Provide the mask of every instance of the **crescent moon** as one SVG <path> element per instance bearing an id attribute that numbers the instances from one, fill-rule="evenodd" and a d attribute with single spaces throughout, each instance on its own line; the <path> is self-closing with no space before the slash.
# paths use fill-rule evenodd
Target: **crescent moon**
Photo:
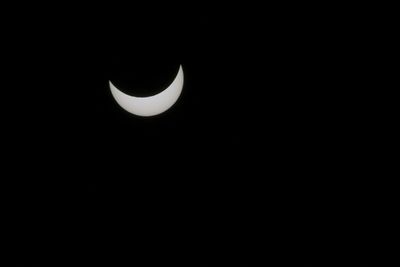
<path id="1" fill-rule="evenodd" d="M 145 97 L 137 97 L 128 95 L 122 92 L 113 85 L 111 81 L 109 81 L 109 85 L 113 96 L 117 103 L 124 109 L 130 113 L 140 116 L 147 117 L 157 115 L 164 112 L 173 106 L 178 99 L 182 91 L 184 80 L 184 76 L 182 66 L 180 66 L 177 74 L 174 80 L 166 89 L 159 93 L 153 96 Z"/>

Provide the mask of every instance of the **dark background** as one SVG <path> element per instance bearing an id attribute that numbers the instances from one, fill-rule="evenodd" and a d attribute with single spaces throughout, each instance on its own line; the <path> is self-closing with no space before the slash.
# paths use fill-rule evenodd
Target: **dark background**
<path id="1" fill-rule="evenodd" d="M 289 261 L 299 264 L 331 263 L 350 255 L 356 263 L 367 258 L 362 250 L 367 243 L 362 218 L 370 200 L 359 195 L 363 186 L 357 179 L 358 158 L 363 138 L 356 129 L 364 117 L 353 100 L 357 94 L 345 84 L 352 60 L 343 56 L 351 41 L 337 38 L 337 20 L 326 19 L 332 15 L 330 8 L 301 5 L 221 5 L 197 3 L 175 5 L 151 3 L 147 6 L 110 4 L 36 4 L 3 10 L 12 15 L 3 22 L 2 118 L 5 209 L 10 227 L 5 231 L 12 236 L 9 246 L 14 260 L 22 266 L 31 264 L 60 266 L 69 264 L 91 266 L 172 264 L 186 266 L 236 265 L 251 266 L 278 258 L 280 264 Z M 113 99 L 108 87 L 109 80 L 126 93 L 142 96 L 158 93 L 173 80 L 180 64 L 184 67 L 185 82 L 183 92 L 177 103 L 165 113 L 149 118 L 136 117 L 122 110 Z"/>

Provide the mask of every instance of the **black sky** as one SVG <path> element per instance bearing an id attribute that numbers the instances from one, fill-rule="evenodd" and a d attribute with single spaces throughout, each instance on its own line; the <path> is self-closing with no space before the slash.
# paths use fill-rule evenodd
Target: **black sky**
<path id="1" fill-rule="evenodd" d="M 337 84 L 342 78 L 337 40 L 331 36 L 333 24 L 321 19 L 331 14 L 324 7 L 316 13 L 306 6 L 282 5 L 249 6 L 193 3 L 181 5 L 150 3 L 146 6 L 109 4 L 78 5 L 66 3 L 9 9 L 11 15 L 4 25 L 2 87 L 4 164 L 11 194 L 7 204 L 15 237 L 11 246 L 17 263 L 60 266 L 77 262 L 86 266 L 121 264 L 128 266 L 162 263 L 190 266 L 205 264 L 254 266 L 258 254 L 264 255 L 288 252 L 292 256 L 284 258 L 301 264 L 316 261 L 315 254 L 327 252 L 319 246 L 343 231 L 329 223 L 343 217 L 330 218 L 326 210 L 336 210 L 341 201 L 334 197 L 337 187 L 346 198 L 356 182 L 350 182 L 344 170 L 356 148 L 346 145 L 359 137 L 353 131 L 357 123 L 351 105 L 354 94 Z M 136 117 L 122 110 L 113 99 L 108 87 L 109 79 L 127 94 L 144 96 L 155 94 L 171 82 L 181 63 L 185 73 L 184 90 L 178 102 L 167 112 L 151 118 Z"/>

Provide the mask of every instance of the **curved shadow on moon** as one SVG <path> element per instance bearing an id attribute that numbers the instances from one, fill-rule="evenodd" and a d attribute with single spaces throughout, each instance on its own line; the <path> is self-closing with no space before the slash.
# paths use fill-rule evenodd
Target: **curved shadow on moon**
<path id="1" fill-rule="evenodd" d="M 184 77 L 182 66 L 180 66 L 177 74 L 173 82 L 164 90 L 158 94 L 148 97 L 137 97 L 128 95 L 122 92 L 117 88 L 109 81 L 110 89 L 113 96 L 116 101 L 123 109 L 132 114 L 145 117 L 154 116 L 160 114 L 164 112 L 173 106 L 178 99 L 183 89 Z"/>

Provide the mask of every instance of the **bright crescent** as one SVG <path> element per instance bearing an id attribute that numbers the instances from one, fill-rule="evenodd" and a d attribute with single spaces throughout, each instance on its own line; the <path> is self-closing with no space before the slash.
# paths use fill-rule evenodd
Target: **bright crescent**
<path id="1" fill-rule="evenodd" d="M 118 89 L 109 81 L 109 85 L 113 96 L 118 104 L 124 109 L 130 113 L 135 115 L 147 117 L 157 115 L 164 112 L 170 108 L 178 99 L 182 91 L 184 80 L 184 76 L 182 66 L 180 66 L 177 74 L 173 82 L 164 90 L 158 94 L 153 96 L 145 97 L 137 97 L 128 95 L 122 92 Z"/>

